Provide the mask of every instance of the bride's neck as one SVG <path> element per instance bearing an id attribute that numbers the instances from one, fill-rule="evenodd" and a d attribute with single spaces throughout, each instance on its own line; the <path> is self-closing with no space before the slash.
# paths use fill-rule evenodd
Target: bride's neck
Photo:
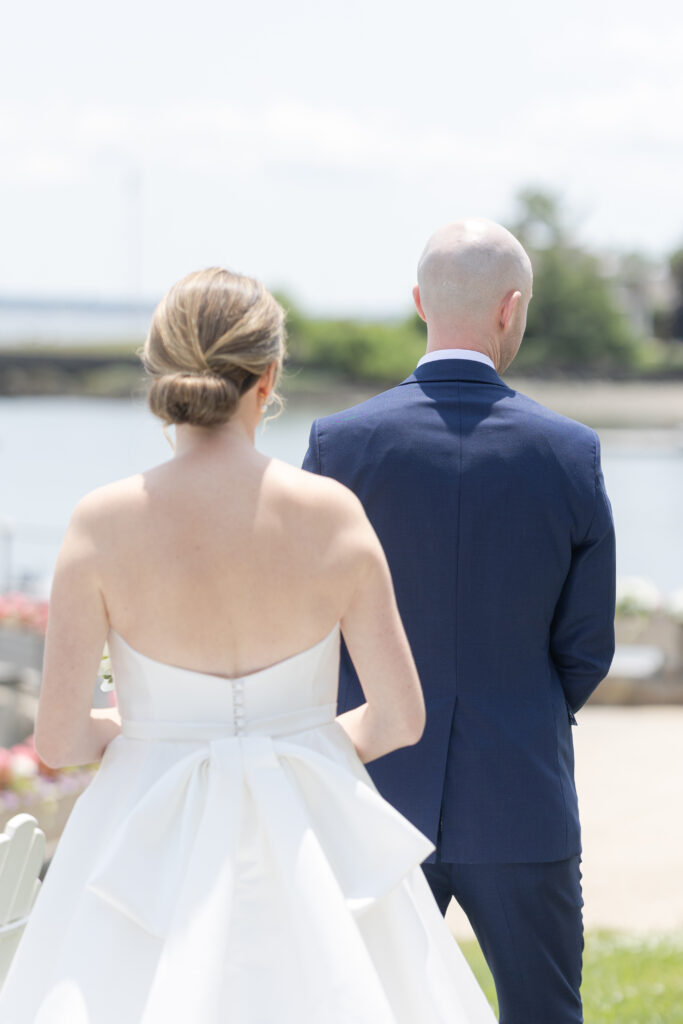
<path id="1" fill-rule="evenodd" d="M 236 414 L 226 423 L 219 426 L 208 428 L 185 424 L 176 425 L 175 436 L 175 457 L 218 451 L 230 450 L 234 452 L 253 450 L 255 445 L 255 426 Z"/>

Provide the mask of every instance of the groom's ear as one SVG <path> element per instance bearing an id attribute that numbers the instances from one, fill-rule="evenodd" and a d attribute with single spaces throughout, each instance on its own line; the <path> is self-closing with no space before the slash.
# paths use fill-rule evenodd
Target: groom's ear
<path id="1" fill-rule="evenodd" d="M 505 333 L 508 330 L 520 307 L 522 297 L 520 291 L 516 290 L 508 293 L 502 301 L 499 312 L 499 322 L 500 326 Z"/>
<path id="2" fill-rule="evenodd" d="M 419 288 L 417 284 L 413 288 L 412 293 L 417 312 L 421 319 L 426 322 L 426 317 L 422 306 Z"/>

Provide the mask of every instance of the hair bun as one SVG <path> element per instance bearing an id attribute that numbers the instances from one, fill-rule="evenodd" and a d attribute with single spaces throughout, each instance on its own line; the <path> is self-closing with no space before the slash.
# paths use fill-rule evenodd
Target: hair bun
<path id="1" fill-rule="evenodd" d="M 236 382 L 231 379 L 208 374 L 172 373 L 157 377 L 152 380 L 149 387 L 148 400 L 151 411 L 167 423 L 184 423 L 206 427 L 212 427 L 224 422 L 234 411 L 240 396 L 240 389 Z"/>
<path id="2" fill-rule="evenodd" d="M 219 425 L 230 419 L 240 399 L 274 363 L 276 383 L 284 355 L 284 311 L 260 281 L 214 267 L 187 275 L 173 286 L 157 306 L 141 356 L 150 381 L 148 399 L 151 410 L 166 423 L 186 423 L 209 427 Z"/>

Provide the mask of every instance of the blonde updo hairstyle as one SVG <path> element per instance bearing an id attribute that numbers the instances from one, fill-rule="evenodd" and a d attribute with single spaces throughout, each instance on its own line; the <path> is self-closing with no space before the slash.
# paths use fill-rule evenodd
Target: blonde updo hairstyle
<path id="1" fill-rule="evenodd" d="M 276 362 L 275 385 L 281 369 L 285 351 L 284 310 L 259 281 L 221 268 L 208 268 L 188 275 L 173 285 L 156 308 L 141 356 L 149 378 L 148 401 L 151 411 L 167 424 L 190 424 L 206 427 L 213 427 L 228 422 L 240 399 L 272 364 Z M 281 405 L 281 398 L 273 391 L 271 397 Z"/>

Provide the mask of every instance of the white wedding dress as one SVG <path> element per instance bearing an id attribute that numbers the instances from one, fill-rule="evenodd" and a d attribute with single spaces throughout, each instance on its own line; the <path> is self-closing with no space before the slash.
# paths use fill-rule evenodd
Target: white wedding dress
<path id="1" fill-rule="evenodd" d="M 339 627 L 316 645 L 268 668 L 234 680 L 164 664 L 140 654 L 113 630 L 108 639 L 123 733 L 109 745 L 96 777 L 74 807 L 0 997 L 1 1024 L 309 1024 L 492 1024 L 494 1016 L 437 909 L 419 866 L 432 848 L 430 842 L 378 795 L 346 734 L 334 719 L 339 655 Z"/>

